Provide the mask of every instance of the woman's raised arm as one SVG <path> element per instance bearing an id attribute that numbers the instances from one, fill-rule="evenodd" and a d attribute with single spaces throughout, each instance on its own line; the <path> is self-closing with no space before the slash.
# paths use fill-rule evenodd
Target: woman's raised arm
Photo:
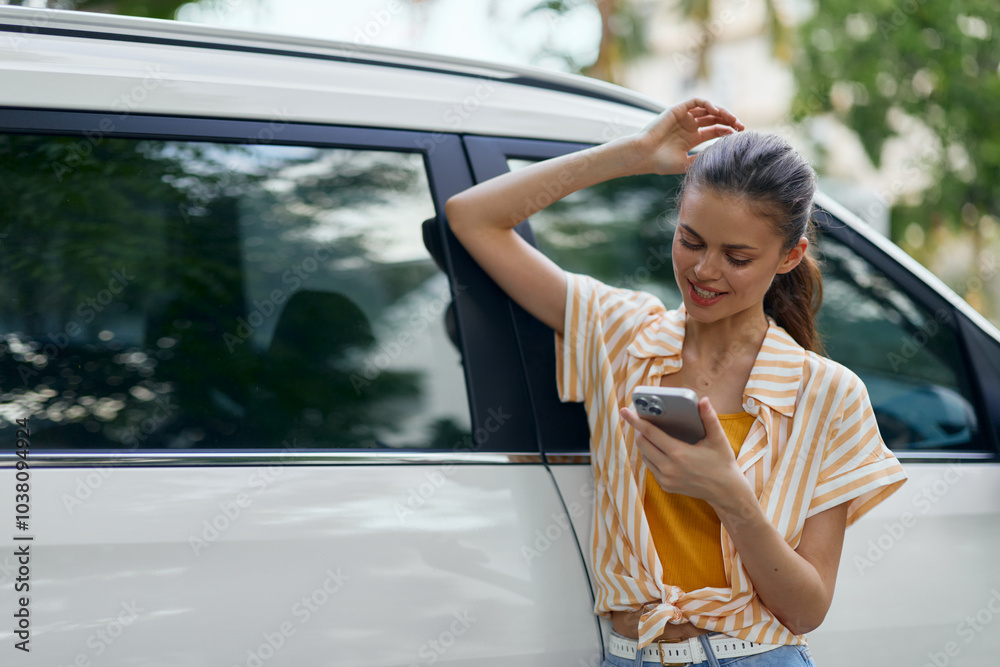
<path id="1" fill-rule="evenodd" d="M 561 334 L 565 316 L 566 277 L 564 271 L 515 233 L 512 228 L 531 215 L 573 192 L 613 178 L 644 173 L 670 174 L 683 172 L 694 158 L 687 155 L 690 149 L 707 140 L 744 128 L 731 113 L 704 100 L 693 99 L 665 111 L 640 132 L 594 147 L 534 164 L 519 171 L 507 173 L 477 185 L 450 198 L 446 205 L 446 215 L 455 235 L 476 261 L 511 298 L 533 315 Z"/>

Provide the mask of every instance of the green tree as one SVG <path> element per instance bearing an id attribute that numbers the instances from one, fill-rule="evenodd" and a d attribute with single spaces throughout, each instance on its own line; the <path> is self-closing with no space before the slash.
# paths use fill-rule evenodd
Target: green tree
<path id="1" fill-rule="evenodd" d="M 570 56 L 563 54 L 571 69 L 591 77 L 615 83 L 621 82 L 627 65 L 650 53 L 648 27 L 653 13 L 660 5 L 646 0 L 543 0 L 528 11 L 525 16 L 541 12 L 553 12 L 558 15 L 564 15 L 586 5 L 594 5 L 601 15 L 601 36 L 597 55 L 593 63 L 577 63 Z M 714 27 L 718 0 L 675 0 L 674 4 L 681 18 L 696 23 L 700 37 L 697 41 L 695 79 L 705 79 L 709 73 L 708 55 L 717 38 L 717 31 Z M 773 0 L 761 0 L 764 5 L 773 54 L 782 61 L 787 62 L 792 58 L 794 34 Z"/>
<path id="2" fill-rule="evenodd" d="M 178 8 L 190 0 L 47 0 L 46 7 L 52 9 L 62 9 L 147 17 L 165 19 L 173 19 Z M 5 4 L 18 6 L 28 4 L 27 0 L 0 0 L 0 4 Z"/>
<path id="3" fill-rule="evenodd" d="M 543 0 L 527 11 L 524 17 L 543 12 L 551 12 L 561 16 L 585 5 L 594 5 L 600 13 L 602 27 L 598 53 L 593 63 L 578 63 L 570 55 L 560 54 L 567 62 L 573 71 L 614 83 L 620 82 L 626 65 L 648 52 L 646 26 L 648 22 L 647 4 L 626 0 Z"/>
<path id="4" fill-rule="evenodd" d="M 801 28 L 801 55 L 794 68 L 799 90 L 794 108 L 799 118 L 831 111 L 858 135 L 874 165 L 882 164 L 882 150 L 888 138 L 902 136 L 901 118 L 918 119 L 931 133 L 935 140 L 918 148 L 919 158 L 906 166 L 906 179 L 928 172 L 930 185 L 919 204 L 897 203 L 891 210 L 891 236 L 898 241 L 912 224 L 932 234 L 944 227 L 969 230 L 979 248 L 983 216 L 1000 217 L 1000 196 L 994 184 L 1000 179 L 1000 124 L 994 111 L 1000 104 L 1000 48 L 995 28 L 1000 22 L 1000 6 L 993 0 L 959 0 L 952 2 L 931 2 L 924 0 L 875 0 L 862 6 L 850 0 L 826 0 Z M 931 249 L 910 248 L 923 261 Z M 890 202 L 894 193 L 883 193 Z"/>

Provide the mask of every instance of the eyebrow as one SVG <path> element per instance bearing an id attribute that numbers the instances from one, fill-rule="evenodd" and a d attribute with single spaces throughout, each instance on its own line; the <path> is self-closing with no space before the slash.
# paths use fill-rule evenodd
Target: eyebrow
<path id="1" fill-rule="evenodd" d="M 745 244 L 723 244 L 723 248 L 734 250 L 759 250 L 756 247 Z M 683 223 L 678 223 L 679 227 L 684 231 L 694 236 L 699 240 L 704 241 L 703 237 L 702 237 L 690 227 Z"/>

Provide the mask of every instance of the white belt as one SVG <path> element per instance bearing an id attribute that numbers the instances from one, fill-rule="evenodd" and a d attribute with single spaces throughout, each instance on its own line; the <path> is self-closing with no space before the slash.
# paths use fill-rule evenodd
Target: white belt
<path id="1" fill-rule="evenodd" d="M 656 641 L 642 649 L 642 661 L 658 662 L 662 665 L 683 665 L 702 662 L 708 659 L 697 636 L 686 639 Z M 721 659 L 748 656 L 780 648 L 782 644 L 760 644 L 721 635 L 708 638 L 716 658 Z M 622 658 L 635 659 L 638 642 L 611 633 L 609 649 L 611 654 Z"/>

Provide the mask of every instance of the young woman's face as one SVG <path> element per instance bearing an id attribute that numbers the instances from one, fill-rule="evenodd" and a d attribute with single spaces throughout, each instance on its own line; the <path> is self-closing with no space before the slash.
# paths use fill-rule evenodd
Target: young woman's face
<path id="1" fill-rule="evenodd" d="M 673 268 L 687 311 L 695 320 L 707 323 L 742 314 L 756 315 L 763 312 L 763 299 L 776 273 L 789 272 L 800 260 L 808 244 L 804 239 L 790 251 L 782 251 L 782 242 L 769 219 L 756 214 L 738 198 L 705 188 L 688 190 L 684 195 L 672 247 Z"/>

